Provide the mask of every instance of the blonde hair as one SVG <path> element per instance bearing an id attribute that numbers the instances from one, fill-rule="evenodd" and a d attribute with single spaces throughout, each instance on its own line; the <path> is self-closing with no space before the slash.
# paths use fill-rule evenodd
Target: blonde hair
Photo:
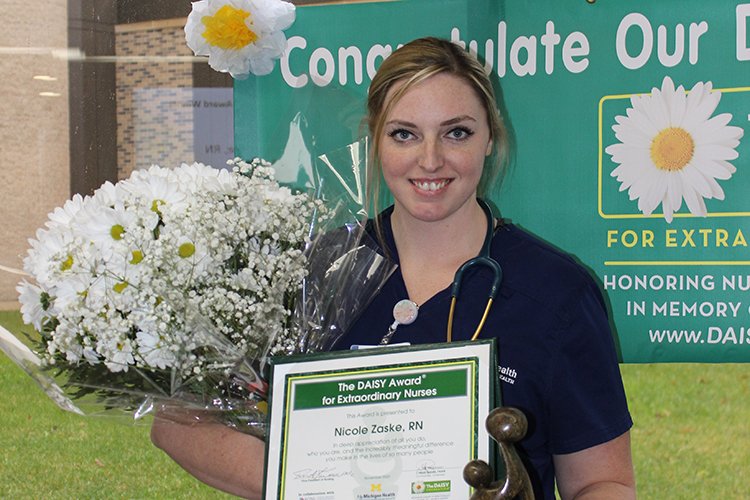
<path id="1" fill-rule="evenodd" d="M 385 122 L 392 108 L 406 92 L 415 85 L 437 74 L 446 73 L 462 79 L 473 89 L 486 111 L 493 146 L 491 154 L 486 158 L 483 172 L 478 188 L 478 196 L 484 196 L 501 177 L 508 158 L 509 143 L 507 130 L 499 113 L 493 86 L 482 64 L 470 53 L 450 41 L 433 37 L 426 37 L 411 41 L 394 52 L 383 61 L 369 87 L 367 103 L 367 123 L 371 137 L 370 156 L 370 167 L 367 173 L 367 185 L 368 207 L 378 213 L 381 203 L 382 167 L 379 156 Z M 388 99 L 388 93 L 398 81 L 403 83 Z"/>

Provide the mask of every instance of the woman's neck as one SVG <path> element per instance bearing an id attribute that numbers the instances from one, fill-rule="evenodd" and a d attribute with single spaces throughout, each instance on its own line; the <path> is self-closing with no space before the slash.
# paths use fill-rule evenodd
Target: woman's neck
<path id="1" fill-rule="evenodd" d="M 455 272 L 466 261 L 479 253 L 483 244 L 487 229 L 487 221 L 483 210 L 477 203 L 470 203 L 463 209 L 440 221 L 428 222 L 415 219 L 411 217 L 396 206 L 391 217 L 392 230 L 399 257 L 401 271 L 410 299 L 418 304 L 422 304 L 435 294 L 446 288 L 452 283 Z"/>

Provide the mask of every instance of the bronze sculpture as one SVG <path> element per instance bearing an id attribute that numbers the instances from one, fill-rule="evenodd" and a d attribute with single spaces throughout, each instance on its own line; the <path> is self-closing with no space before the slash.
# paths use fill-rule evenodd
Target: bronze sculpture
<path id="1" fill-rule="evenodd" d="M 501 500 L 517 498 L 523 500 L 533 500 L 534 496 L 528 474 L 513 445 L 525 436 L 528 424 L 525 416 L 519 409 L 508 407 L 500 407 L 490 412 L 486 420 L 486 427 L 489 433 L 498 444 L 500 452 L 500 457 L 505 465 L 505 479 L 494 481 L 494 472 L 491 466 L 482 460 L 475 460 L 466 465 L 464 469 L 464 480 L 476 490 L 469 500 Z"/>

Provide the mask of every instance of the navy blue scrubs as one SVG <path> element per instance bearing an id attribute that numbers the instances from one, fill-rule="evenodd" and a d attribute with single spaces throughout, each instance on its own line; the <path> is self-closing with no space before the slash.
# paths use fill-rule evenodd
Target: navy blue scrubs
<path id="1" fill-rule="evenodd" d="M 571 258 L 511 224 L 503 224 L 495 230 L 490 254 L 502 266 L 503 278 L 500 291 L 481 334 L 481 338 L 496 337 L 503 405 L 516 407 L 524 412 L 529 422 L 529 432 L 519 444 L 519 450 L 527 465 L 537 498 L 554 499 L 554 470 L 552 455 L 576 452 L 608 441 L 624 433 L 632 426 L 603 297 L 589 273 Z M 398 268 L 379 293 L 337 345 L 338 349 L 348 349 L 352 344 L 377 345 L 393 321 L 392 310 L 395 303 L 409 296 Z M 455 313 L 453 340 L 469 340 L 483 313 L 493 276 L 486 267 L 474 266 L 465 275 Z M 417 320 L 410 325 L 400 325 L 390 343 L 408 342 L 412 344 L 444 342 L 450 302 L 450 286 L 420 306 Z M 381 218 L 383 235 L 392 259 L 399 262 L 390 225 L 391 209 L 387 209 Z"/>

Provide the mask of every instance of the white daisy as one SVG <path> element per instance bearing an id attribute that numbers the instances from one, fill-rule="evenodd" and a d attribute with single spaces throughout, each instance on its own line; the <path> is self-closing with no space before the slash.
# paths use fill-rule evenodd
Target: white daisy
<path id="1" fill-rule="evenodd" d="M 286 38 L 283 32 L 295 21 L 295 8 L 293 4 L 280 0 L 202 0 L 193 3 L 185 28 L 186 42 L 196 55 L 209 56 L 209 65 L 214 69 L 221 72 L 228 72 L 236 79 L 246 78 L 251 72 L 257 75 L 264 75 L 270 73 L 274 66 L 274 60 L 281 57 L 286 47 Z"/>
<path id="2" fill-rule="evenodd" d="M 123 191 L 120 183 L 116 184 L 106 181 L 103 185 L 96 189 L 93 196 L 84 199 L 84 208 L 94 204 L 112 207 L 119 206 L 123 204 L 127 194 Z"/>
<path id="3" fill-rule="evenodd" d="M 40 285 L 45 286 L 54 281 L 54 277 L 62 270 L 73 266 L 73 257 L 68 252 L 73 236 L 70 231 L 64 231 L 59 229 L 51 230 L 38 229 L 35 235 L 35 239 L 29 239 L 30 249 L 24 259 L 24 270 L 35 278 Z"/>
<path id="4" fill-rule="evenodd" d="M 63 207 L 59 207 L 49 214 L 49 220 L 46 224 L 46 226 L 52 229 L 58 229 L 65 230 L 76 215 L 79 212 L 86 202 L 87 198 L 83 198 L 80 194 L 75 194 L 71 199 L 66 201 Z"/>
<path id="5" fill-rule="evenodd" d="M 79 308 L 85 301 L 89 288 L 92 283 L 92 276 L 83 272 L 71 273 L 64 279 L 60 280 L 54 290 L 55 294 L 54 303 L 55 309 L 59 311 L 66 311 L 70 308 Z"/>
<path id="6" fill-rule="evenodd" d="M 631 98 L 632 107 L 627 110 L 627 116 L 617 116 L 613 129 L 619 142 L 609 146 L 605 150 L 619 166 L 610 173 L 620 182 L 620 191 L 628 190 L 630 200 L 638 199 L 638 208 L 647 217 L 661 204 L 666 222 L 671 222 L 675 212 L 679 210 L 684 199 L 690 212 L 697 216 L 707 216 L 705 199 L 724 199 L 724 191 L 716 180 L 728 180 L 737 169 L 729 162 L 739 157 L 736 149 L 743 134 L 743 128 L 728 125 L 732 118 L 730 112 L 712 116 L 721 98 L 720 92 L 712 92 L 712 82 L 698 82 L 687 94 L 681 85 L 676 90 L 670 77 L 664 77 L 661 89 L 654 88 L 650 95 L 636 95 Z"/>
<path id="7" fill-rule="evenodd" d="M 169 342 L 157 333 L 149 331 L 139 330 L 136 335 L 139 353 L 148 366 L 163 369 L 174 366 L 176 362 L 176 357 Z"/>
<path id="8" fill-rule="evenodd" d="M 166 205 L 177 211 L 183 210 L 187 204 L 186 193 L 180 189 L 180 185 L 174 177 L 171 170 L 151 167 L 148 171 L 135 171 L 130 178 L 120 183 L 122 190 L 146 208 L 142 213 L 146 227 L 150 230 L 154 229 L 158 223 L 161 212 Z"/>
<path id="9" fill-rule="evenodd" d="M 49 308 L 49 298 L 43 298 L 43 290 L 37 286 L 23 280 L 16 288 L 19 294 L 19 301 L 21 304 L 21 311 L 24 323 L 33 325 L 37 331 L 41 331 L 43 320 L 51 314 L 45 311 Z"/>
<path id="10" fill-rule="evenodd" d="M 105 364 L 111 372 L 115 372 L 128 371 L 129 365 L 133 365 L 135 362 L 133 355 L 133 347 L 130 339 L 107 339 L 111 341 L 108 345 L 100 340 L 97 351 L 103 354 L 106 359 Z M 83 351 L 80 352 L 83 356 Z"/>
<path id="11" fill-rule="evenodd" d="M 83 237 L 92 242 L 101 250 L 105 259 L 109 258 L 107 251 L 111 251 L 116 247 L 124 247 L 123 239 L 126 232 L 132 228 L 137 222 L 137 216 L 132 210 L 128 210 L 122 205 L 116 205 L 112 207 L 97 203 L 92 203 L 85 206 L 74 223 L 73 228 Z M 127 248 L 119 248 L 123 253 Z"/>

